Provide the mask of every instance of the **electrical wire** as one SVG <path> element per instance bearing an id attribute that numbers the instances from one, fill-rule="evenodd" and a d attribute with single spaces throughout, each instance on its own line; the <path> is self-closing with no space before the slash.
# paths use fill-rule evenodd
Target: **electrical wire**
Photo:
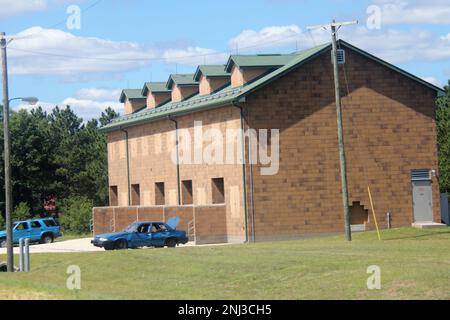
<path id="1" fill-rule="evenodd" d="M 52 57 L 64 58 L 71 59 L 90 60 L 103 61 L 121 61 L 138 62 L 161 61 L 180 61 L 188 59 L 205 57 L 218 55 L 229 54 L 229 50 L 210 52 L 211 53 L 189 55 L 178 57 L 169 58 L 163 57 L 134 58 L 115 58 L 97 57 L 93 57 L 77 55 L 70 55 L 36 51 L 9 47 L 10 50 L 21 52 L 25 52 L 31 54 Z M 288 40 L 286 39 L 297 38 L 309 31 L 301 31 L 300 33 L 272 41 L 267 42 L 263 42 L 249 46 L 241 47 L 240 50 L 246 50 L 254 48 L 259 48 L 264 47 L 270 44 L 274 44 L 280 42 Z M 309 32 L 310 36 L 313 35 Z M 313 41 L 315 43 L 314 38 Z"/>

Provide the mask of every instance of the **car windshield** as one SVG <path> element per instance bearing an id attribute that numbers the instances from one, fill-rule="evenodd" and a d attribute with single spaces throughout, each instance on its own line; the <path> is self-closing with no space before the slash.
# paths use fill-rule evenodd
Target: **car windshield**
<path id="1" fill-rule="evenodd" d="M 130 225 L 123 231 L 129 233 L 136 232 L 139 225 L 140 224 L 134 223 Z"/>

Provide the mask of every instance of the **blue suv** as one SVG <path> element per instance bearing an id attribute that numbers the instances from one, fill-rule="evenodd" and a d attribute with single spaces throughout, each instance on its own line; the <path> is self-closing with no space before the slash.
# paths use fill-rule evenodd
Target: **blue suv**
<path id="1" fill-rule="evenodd" d="M 57 223 L 53 218 L 45 218 L 41 219 L 36 219 L 24 221 L 18 221 L 13 224 L 13 241 L 16 245 L 21 238 L 28 238 L 32 242 L 48 243 L 52 243 L 54 239 L 61 236 L 61 232 L 60 227 Z M 0 247 L 6 247 L 6 231 L 0 231 Z"/>

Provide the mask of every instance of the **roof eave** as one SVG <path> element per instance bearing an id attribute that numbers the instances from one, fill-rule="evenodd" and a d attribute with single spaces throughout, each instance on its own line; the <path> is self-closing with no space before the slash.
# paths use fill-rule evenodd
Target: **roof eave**
<path id="1" fill-rule="evenodd" d="M 160 112 L 162 114 L 149 119 L 143 118 L 130 121 L 124 124 L 118 124 L 116 125 L 110 124 L 106 126 L 99 129 L 99 131 L 103 133 L 107 133 L 112 132 L 142 124 L 149 123 L 161 120 L 166 118 L 170 116 L 180 116 L 197 112 L 223 107 L 232 104 L 234 100 L 235 102 L 242 101 L 241 98 L 230 98 L 218 103 L 216 103 L 213 101 L 204 104 L 199 107 L 195 108 L 183 109 L 175 110 L 171 110 L 164 112 Z"/>

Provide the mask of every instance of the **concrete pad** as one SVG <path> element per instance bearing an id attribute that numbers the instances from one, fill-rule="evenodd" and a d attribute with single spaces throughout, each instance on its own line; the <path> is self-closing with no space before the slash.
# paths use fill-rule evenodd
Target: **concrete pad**
<path id="1" fill-rule="evenodd" d="M 39 253 L 64 253 L 91 252 L 102 252 L 106 251 L 102 248 L 96 247 L 91 244 L 92 238 L 86 238 L 82 239 L 78 239 L 59 242 L 48 244 L 30 244 L 30 254 Z M 184 247 L 205 246 L 216 246 L 231 245 L 228 243 L 221 244 L 203 245 L 196 245 L 195 242 L 188 242 L 187 244 L 177 246 L 180 248 Z M 0 248 L 0 254 L 6 254 L 6 248 Z M 19 255 L 19 247 L 14 247 L 14 253 Z M 151 248 L 145 248 L 148 249 L 153 249 Z"/>
<path id="2" fill-rule="evenodd" d="M 412 227 L 419 229 L 436 229 L 447 228 L 447 225 L 439 223 L 429 222 L 416 222 L 418 223 L 413 223 Z"/>

